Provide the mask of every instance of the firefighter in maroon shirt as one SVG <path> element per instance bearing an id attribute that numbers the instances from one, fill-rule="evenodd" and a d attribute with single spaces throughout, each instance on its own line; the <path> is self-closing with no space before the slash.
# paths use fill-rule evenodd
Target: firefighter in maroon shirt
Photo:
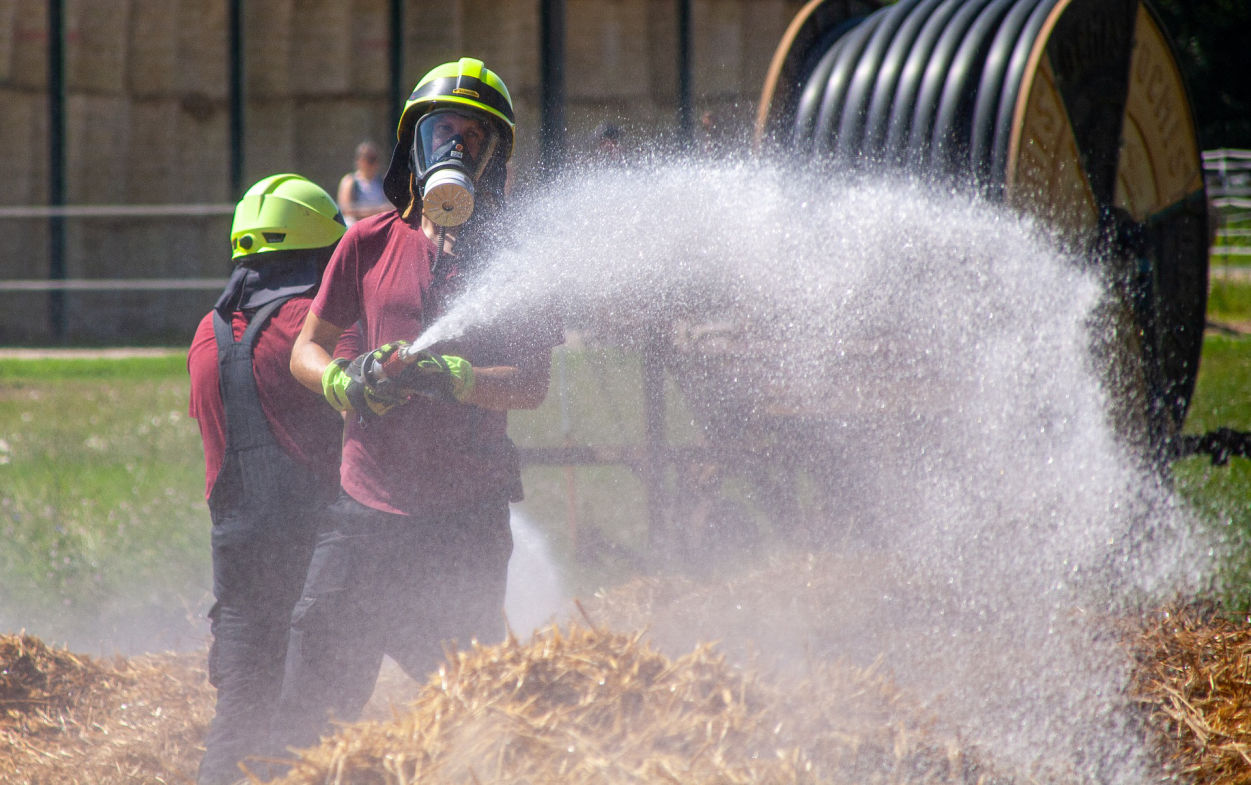
<path id="1" fill-rule="evenodd" d="M 323 189 L 299 175 L 280 174 L 263 179 L 247 191 L 235 210 L 231 236 L 236 267 L 224 292 L 199 325 L 188 354 L 191 416 L 198 421 L 205 452 L 207 498 L 213 525 L 211 537 L 215 604 L 210 612 L 213 641 L 209 658 L 209 677 L 217 692 L 216 709 L 197 780 L 202 785 L 237 782 L 244 776 L 237 764 L 248 754 L 263 752 L 281 682 L 291 613 L 303 585 L 315 533 L 315 519 L 337 492 L 342 420 L 318 395 L 304 388 L 290 375 L 290 354 L 326 264 L 346 228 L 334 201 Z"/>
<path id="2" fill-rule="evenodd" d="M 506 434 L 506 410 L 538 407 L 547 393 L 552 349 L 564 339 L 559 320 L 472 329 L 452 341 L 415 353 L 409 344 L 430 325 L 485 260 L 484 240 L 495 236 L 505 195 L 506 163 L 512 151 L 514 124 L 512 102 L 503 80 L 477 60 L 466 58 L 434 68 L 419 82 L 404 107 L 385 187 L 397 209 L 356 222 L 339 244 L 292 354 L 292 372 L 311 390 L 319 390 L 336 410 L 347 411 L 339 498 L 332 506 L 314 554 L 305 591 L 295 610 L 278 724 L 288 747 L 312 745 L 330 718 L 353 721 L 373 690 L 383 655 L 389 655 L 411 676 L 421 680 L 442 660 L 445 642 L 495 641 L 504 634 L 503 605 L 511 541 L 509 503 L 520 499 L 520 474 L 515 451 Z M 332 360 L 332 351 L 343 329 L 359 323 L 363 347 L 378 347 L 351 362 Z"/>

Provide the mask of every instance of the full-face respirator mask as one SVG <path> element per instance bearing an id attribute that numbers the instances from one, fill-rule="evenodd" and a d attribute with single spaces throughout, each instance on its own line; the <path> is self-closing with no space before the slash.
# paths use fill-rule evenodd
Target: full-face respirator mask
<path id="1" fill-rule="evenodd" d="M 439 109 L 422 116 L 416 125 L 411 152 L 411 167 L 417 178 L 423 214 L 437 226 L 454 227 L 465 223 L 474 211 L 474 192 L 475 184 L 495 155 L 499 145 L 499 133 L 494 124 L 470 113 L 454 109 Z"/>

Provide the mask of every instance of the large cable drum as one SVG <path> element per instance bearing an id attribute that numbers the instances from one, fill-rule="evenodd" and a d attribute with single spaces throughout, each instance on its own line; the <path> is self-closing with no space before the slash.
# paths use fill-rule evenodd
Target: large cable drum
<path id="1" fill-rule="evenodd" d="M 1058 228 L 1072 245 L 1100 265 L 1117 292 L 1131 329 L 1116 331 L 1115 355 L 1130 358 L 1124 395 L 1159 447 L 1179 431 L 1196 381 L 1205 320 L 1209 234 L 1202 166 L 1189 99 L 1171 45 L 1151 7 L 1139 0 L 904 0 L 890 5 L 848 0 L 812 0 L 795 18 L 776 52 L 764 88 L 757 123 L 757 141 L 764 150 L 793 151 L 838 167 L 893 167 L 977 189 L 988 198 L 1036 214 Z"/>

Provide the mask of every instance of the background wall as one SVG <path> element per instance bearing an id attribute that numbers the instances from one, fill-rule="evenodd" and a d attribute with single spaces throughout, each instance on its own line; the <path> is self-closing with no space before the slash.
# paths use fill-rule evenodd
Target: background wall
<path id="1" fill-rule="evenodd" d="M 73 205 L 234 203 L 230 180 L 228 0 L 68 0 L 65 9 L 66 203 Z M 352 150 L 358 141 L 370 137 L 389 149 L 393 136 L 388 44 L 389 0 L 266 0 L 244 4 L 246 110 L 243 178 L 246 185 L 273 171 L 300 171 L 331 191 L 352 164 Z M 589 137 L 599 122 L 614 121 L 627 130 L 627 145 L 674 130 L 677 122 L 676 0 L 568 0 L 566 7 L 566 138 L 571 157 L 589 149 Z M 538 152 L 540 64 L 538 0 L 408 0 L 404 8 L 404 72 L 410 85 L 432 66 L 465 54 L 479 56 L 506 79 L 516 104 L 519 127 L 515 163 L 518 184 L 533 178 Z M 222 278 L 228 273 L 228 215 L 189 217 L 74 217 L 66 219 L 66 278 Z M 48 204 L 48 12 L 44 0 L 0 0 L 0 207 Z M 711 109 L 729 134 L 749 129 L 770 58 L 791 18 L 803 4 L 793 0 L 697 0 L 693 7 L 693 100 L 696 117 Z M 65 292 L 65 335 L 70 341 L 182 341 L 215 298 L 215 291 Z M 49 219 L 4 217 L 0 219 L 0 281 L 49 277 Z M 53 333 L 46 292 L 0 290 L 0 344 L 48 342 Z"/>

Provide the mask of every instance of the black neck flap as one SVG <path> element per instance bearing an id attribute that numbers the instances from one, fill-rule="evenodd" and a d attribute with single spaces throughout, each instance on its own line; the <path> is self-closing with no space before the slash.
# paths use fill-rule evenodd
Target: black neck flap
<path id="1" fill-rule="evenodd" d="M 320 271 L 318 261 L 307 256 L 296 256 L 283 259 L 272 257 L 253 267 L 241 264 L 236 267 L 227 285 L 213 308 L 226 316 L 235 311 L 252 311 L 278 299 L 306 293 L 314 289 L 320 280 Z"/>

